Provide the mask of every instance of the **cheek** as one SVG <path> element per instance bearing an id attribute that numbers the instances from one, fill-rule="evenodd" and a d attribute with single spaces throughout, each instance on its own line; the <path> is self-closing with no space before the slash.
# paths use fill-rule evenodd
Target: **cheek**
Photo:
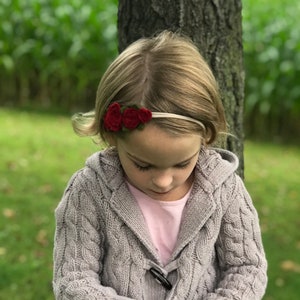
<path id="1" fill-rule="evenodd" d="M 126 160 L 124 161 L 121 160 L 121 164 L 125 173 L 128 177 L 132 177 L 134 173 L 134 170 L 130 163 L 127 161 Z"/>
<path id="2" fill-rule="evenodd" d="M 187 179 L 193 174 L 196 164 L 196 163 L 192 164 L 191 165 L 191 166 L 185 170 L 184 174 L 182 176 L 183 180 L 184 178 Z"/>
<path id="3" fill-rule="evenodd" d="M 132 185 L 141 190 L 143 190 L 149 186 L 150 185 L 148 185 L 150 181 L 149 177 L 143 173 L 134 171 L 132 169 L 132 172 L 128 172 L 127 175 L 128 180 Z"/>
<path id="4" fill-rule="evenodd" d="M 185 181 L 189 179 L 192 173 L 193 169 L 191 167 L 190 169 L 185 171 L 185 172 L 181 174 L 181 181 Z"/>
<path id="5" fill-rule="evenodd" d="M 123 169 L 125 173 L 129 180 L 133 183 L 145 183 L 147 180 L 146 175 L 142 172 L 139 171 L 131 162 L 127 161 L 123 162 L 121 161 Z"/>

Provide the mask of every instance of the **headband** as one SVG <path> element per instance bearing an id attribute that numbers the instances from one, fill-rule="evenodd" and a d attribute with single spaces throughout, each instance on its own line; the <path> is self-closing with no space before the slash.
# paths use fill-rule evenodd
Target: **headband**
<path id="1" fill-rule="evenodd" d="M 171 113 L 161 112 L 152 112 L 152 118 L 172 118 L 186 120 L 197 124 L 202 127 L 203 130 L 206 130 L 205 126 L 202 122 L 197 120 L 193 118 L 188 117 L 181 115 Z"/>
<path id="2" fill-rule="evenodd" d="M 140 129 L 153 118 L 173 118 L 177 119 L 186 120 L 198 124 L 204 130 L 206 129 L 204 124 L 198 120 L 188 117 L 181 115 L 171 113 L 161 112 L 152 112 L 144 107 L 140 108 L 136 106 L 122 106 L 117 102 L 113 102 L 108 108 L 104 116 L 104 126 L 105 130 L 112 132 L 125 131 L 132 130 L 137 128 Z"/>

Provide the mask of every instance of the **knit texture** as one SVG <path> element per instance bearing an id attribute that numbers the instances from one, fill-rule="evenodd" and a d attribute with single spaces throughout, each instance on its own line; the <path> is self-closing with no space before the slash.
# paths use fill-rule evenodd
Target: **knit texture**
<path id="1" fill-rule="evenodd" d="M 192 191 L 185 208 L 176 246 L 167 265 L 163 265 L 152 242 L 141 212 L 126 184 L 117 154 L 111 148 L 90 156 L 84 168 L 73 175 L 56 210 L 56 226 L 54 256 L 54 275 L 53 286 L 56 299 L 76 299 L 80 300 L 107 299 L 127 299 L 146 300 L 166 299 L 211 300 L 215 299 L 258 300 L 263 298 L 267 282 L 266 271 L 267 265 L 263 248 L 257 213 L 241 179 L 235 173 L 238 163 L 237 157 L 228 151 L 220 150 L 202 150 L 195 170 L 195 180 Z M 167 290 L 154 279 L 148 270 L 153 267 L 164 273 L 173 286 L 172 290 Z"/>

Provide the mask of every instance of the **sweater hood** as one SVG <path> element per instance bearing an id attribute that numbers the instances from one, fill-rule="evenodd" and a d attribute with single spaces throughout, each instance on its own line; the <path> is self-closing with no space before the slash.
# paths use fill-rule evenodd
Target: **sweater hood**
<path id="1" fill-rule="evenodd" d="M 200 152 L 198 161 L 196 165 L 196 179 L 205 190 L 209 191 L 220 186 L 227 178 L 234 174 L 238 167 L 239 163 L 237 156 L 228 150 L 218 149 L 207 149 L 203 148 Z M 95 153 L 86 160 L 86 167 L 94 171 L 104 184 L 108 186 L 112 190 L 118 188 L 124 181 L 124 173 L 119 160 L 116 150 L 113 148 L 109 148 Z"/>
<path id="2" fill-rule="evenodd" d="M 198 172 L 196 172 L 196 178 L 198 177 L 200 183 L 205 190 L 210 191 L 218 187 L 224 183 L 227 179 L 235 173 L 239 165 L 239 161 L 237 156 L 233 153 L 227 150 L 221 149 L 216 149 L 202 149 L 200 153 L 196 168 L 197 168 Z"/>

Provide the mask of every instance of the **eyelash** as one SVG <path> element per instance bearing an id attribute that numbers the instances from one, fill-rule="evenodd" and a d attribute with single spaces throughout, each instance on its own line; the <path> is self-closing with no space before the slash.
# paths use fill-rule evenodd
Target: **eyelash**
<path id="1" fill-rule="evenodd" d="M 152 167 L 150 166 L 144 166 L 146 167 L 141 166 L 138 164 L 134 162 L 134 164 L 136 167 L 138 169 L 143 172 L 147 171 Z M 183 169 L 187 168 L 190 163 L 191 162 L 186 162 L 188 163 L 183 163 L 185 164 L 175 166 L 175 168 L 182 169 Z"/>
<path id="2" fill-rule="evenodd" d="M 138 169 L 143 172 L 148 171 L 150 168 L 150 166 L 144 167 L 141 166 L 135 163 L 134 163 L 137 169 Z"/>

